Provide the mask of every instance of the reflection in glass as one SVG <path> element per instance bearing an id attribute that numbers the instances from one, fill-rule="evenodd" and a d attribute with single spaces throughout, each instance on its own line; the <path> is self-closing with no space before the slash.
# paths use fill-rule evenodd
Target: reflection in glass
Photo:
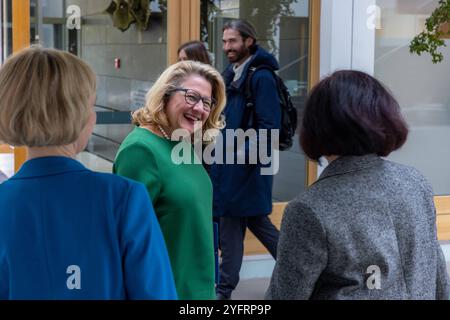
<path id="1" fill-rule="evenodd" d="M 117 150 L 123 140 L 133 128 L 130 117 L 131 112 L 143 106 L 145 102 L 145 94 L 167 65 L 167 10 L 157 1 L 150 1 L 150 13 L 148 30 L 143 31 L 138 23 L 134 23 L 124 32 L 115 27 L 110 15 L 106 11 L 112 1 L 70 0 L 66 0 L 66 6 L 73 4 L 79 5 L 82 13 L 82 27 L 80 31 L 72 31 L 67 33 L 66 49 L 78 55 L 92 67 L 97 75 L 97 93 L 96 108 L 98 116 L 94 134 L 88 146 L 90 152 L 109 161 L 114 161 Z"/>
<path id="2" fill-rule="evenodd" d="M 446 40 L 447 47 L 443 49 L 444 61 L 436 65 L 432 64 L 430 55 L 415 56 L 409 53 L 409 44 L 413 37 L 423 30 L 426 19 L 437 6 L 439 1 L 399 0 L 395 2 L 388 0 L 377 0 L 377 4 L 381 9 L 381 29 L 377 30 L 376 39 L 375 66 L 375 76 L 386 84 L 392 91 L 398 100 L 410 127 L 410 135 L 408 141 L 404 147 L 390 156 L 392 160 L 414 166 L 424 173 L 432 184 L 436 194 L 450 194 L 450 148 L 448 143 L 450 136 L 450 40 Z"/>
<path id="3" fill-rule="evenodd" d="M 0 49 L 1 47 L 0 54 L 0 65 L 12 52 L 12 14 L 11 7 L 12 9 L 12 4 L 11 0 L 0 0 Z"/>
<path id="4" fill-rule="evenodd" d="M 227 20 L 239 18 L 247 20 L 254 25 L 258 34 L 258 43 L 270 52 L 275 55 L 280 65 L 279 75 L 283 78 L 293 97 L 293 101 L 300 115 L 301 114 L 307 93 L 308 86 L 309 38 L 309 1 L 302 0 L 201 0 L 201 33 L 202 39 L 213 54 L 215 67 L 221 72 L 228 66 L 228 61 L 222 51 L 222 27 Z M 293 149 L 280 153 L 280 172 L 275 176 L 273 196 L 274 201 L 288 201 L 295 197 L 306 186 L 306 159 L 295 142 Z"/>
<path id="5" fill-rule="evenodd" d="M 43 46 L 65 50 L 79 56 L 92 67 L 97 76 L 97 98 L 96 102 L 97 122 L 93 136 L 88 145 L 88 151 L 97 156 L 110 162 L 114 160 L 119 145 L 132 129 L 130 112 L 144 106 L 146 93 L 158 76 L 165 68 L 167 64 L 167 9 L 164 1 L 152 0 L 149 4 L 150 13 L 148 30 L 143 31 L 137 23 L 132 24 L 124 33 L 114 26 L 114 22 L 107 11 L 112 1 L 104 0 L 30 0 L 31 12 L 31 33 L 32 43 L 39 43 Z M 81 29 L 68 29 L 65 16 L 67 8 L 72 5 L 79 6 L 81 13 Z M 111 171 L 109 167 L 101 171 Z M 90 161 L 85 165 L 90 166 Z"/>

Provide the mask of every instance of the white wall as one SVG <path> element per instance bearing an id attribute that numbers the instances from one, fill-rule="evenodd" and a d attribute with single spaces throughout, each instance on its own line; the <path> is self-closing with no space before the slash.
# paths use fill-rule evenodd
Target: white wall
<path id="1" fill-rule="evenodd" d="M 321 77 L 325 76 L 338 69 L 347 69 L 351 68 L 352 43 L 353 0 L 322 0 L 321 17 L 320 48 L 320 71 Z"/>
<path id="2" fill-rule="evenodd" d="M 321 14 L 320 49 L 320 74 L 322 78 L 332 73 L 337 70 L 347 69 L 363 71 L 373 75 L 374 71 L 375 43 L 375 30 L 372 26 L 377 27 L 377 19 L 375 8 L 376 0 L 322 0 Z M 318 168 L 319 176 L 326 166 L 327 161 L 322 161 L 323 165 Z"/>
<path id="3" fill-rule="evenodd" d="M 352 65 L 351 69 L 363 71 L 372 75 L 374 72 L 375 50 L 375 32 L 377 27 L 379 27 L 378 20 L 379 22 L 379 12 L 376 6 L 376 0 L 353 0 L 353 30 L 352 53 Z"/>
<path id="4" fill-rule="evenodd" d="M 321 27 L 321 44 L 320 73 L 322 77 L 337 70 L 344 69 L 360 70 L 373 74 L 375 46 L 375 30 L 368 27 L 374 20 L 376 23 L 375 11 L 369 10 L 374 8 L 376 0 L 322 0 Z"/>

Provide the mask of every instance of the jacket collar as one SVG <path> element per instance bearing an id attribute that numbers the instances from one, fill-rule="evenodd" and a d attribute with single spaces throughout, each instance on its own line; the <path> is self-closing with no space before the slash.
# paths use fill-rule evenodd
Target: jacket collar
<path id="1" fill-rule="evenodd" d="M 348 173 L 363 170 L 378 165 L 383 161 L 378 155 L 374 154 L 368 154 L 370 155 L 356 156 L 344 156 L 337 159 L 329 164 L 322 173 L 317 181 L 323 180 L 330 177 L 338 175 L 342 175 Z"/>
<path id="2" fill-rule="evenodd" d="M 238 80 L 242 77 L 243 73 L 243 72 L 246 68 L 246 67 L 250 62 L 252 59 L 253 55 L 251 55 L 239 66 L 238 67 L 235 63 L 232 68 L 234 75 L 233 81 L 237 81 Z"/>
<path id="3" fill-rule="evenodd" d="M 255 55 L 250 58 L 250 59 L 246 64 L 242 71 L 240 78 L 235 81 L 233 81 L 234 76 L 235 74 L 233 70 L 233 66 L 231 66 L 231 87 L 233 87 L 236 89 L 240 89 L 243 85 L 247 77 L 248 72 L 250 67 L 254 66 L 253 65 L 253 63 L 252 63 L 255 58 Z"/>
<path id="4" fill-rule="evenodd" d="M 61 174 L 69 172 L 84 171 L 90 171 L 76 160 L 67 157 L 57 156 L 53 156 L 51 157 L 44 157 L 32 159 L 25 162 L 20 169 L 10 180 L 32 178 L 53 175 Z"/>

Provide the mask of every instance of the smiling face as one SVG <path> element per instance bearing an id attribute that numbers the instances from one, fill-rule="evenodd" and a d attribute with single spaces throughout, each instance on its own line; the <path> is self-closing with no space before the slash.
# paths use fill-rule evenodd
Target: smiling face
<path id="1" fill-rule="evenodd" d="M 250 55 L 250 48 L 254 41 L 251 37 L 244 40 L 238 31 L 230 28 L 225 30 L 223 34 L 223 50 L 227 57 L 230 63 L 236 63 L 239 65 L 243 63 Z"/>
<path id="2" fill-rule="evenodd" d="M 203 106 L 203 102 L 200 100 L 196 105 L 189 105 L 186 101 L 185 92 L 181 91 L 176 91 L 171 96 L 166 106 L 166 114 L 170 126 L 169 130 L 172 132 L 177 129 L 186 129 L 190 134 L 194 134 L 194 126 L 196 121 L 201 121 L 203 126 L 208 118 L 210 112 L 206 111 Z M 181 88 L 195 90 L 203 97 L 212 98 L 212 86 L 206 79 L 198 75 L 191 75 L 182 82 L 180 86 Z"/>

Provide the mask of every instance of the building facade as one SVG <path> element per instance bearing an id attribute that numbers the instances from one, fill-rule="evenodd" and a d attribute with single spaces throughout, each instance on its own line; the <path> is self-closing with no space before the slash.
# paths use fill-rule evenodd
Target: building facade
<path id="1" fill-rule="evenodd" d="M 179 45 L 188 40 L 203 40 L 210 52 L 216 68 L 221 72 L 228 64 L 222 52 L 222 26 L 229 19 L 240 18 L 248 20 L 256 27 L 261 45 L 276 56 L 281 66 L 279 73 L 290 90 L 295 105 L 300 115 L 309 90 L 321 77 L 339 69 L 361 70 L 374 75 L 389 87 L 400 103 L 411 130 L 407 144 L 388 158 L 396 161 L 415 166 L 424 173 L 431 182 L 435 190 L 440 240 L 450 240 L 450 164 L 447 160 L 450 155 L 450 74 L 450 47 L 443 49 L 444 61 L 436 66 L 428 55 L 416 56 L 409 53 L 409 41 L 423 29 L 425 20 L 437 5 L 438 1 L 400 0 L 152 0 L 143 12 L 138 12 L 131 24 L 121 22 L 119 6 L 129 4 L 124 0 L 1 0 L 1 62 L 11 53 L 31 43 L 40 43 L 45 46 L 69 51 L 79 56 L 91 65 L 98 77 L 97 107 L 98 123 L 87 150 L 80 159 L 93 169 L 108 171 L 122 140 L 132 129 L 129 113 L 143 105 L 146 92 L 164 69 L 176 60 L 176 52 Z M 323 169 L 305 158 L 296 143 L 291 150 L 280 153 L 280 170 L 275 177 L 273 198 L 274 206 L 274 221 L 279 225 L 285 204 L 315 180 Z M 247 254 L 265 252 L 249 234 L 246 250 Z M 18 147 L 15 151 L 16 170 L 23 160 L 26 151 Z"/>

